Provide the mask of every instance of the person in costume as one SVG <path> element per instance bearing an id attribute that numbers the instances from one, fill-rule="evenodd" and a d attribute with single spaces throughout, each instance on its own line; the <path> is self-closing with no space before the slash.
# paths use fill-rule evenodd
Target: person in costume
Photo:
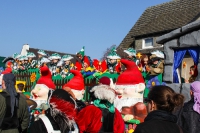
<path id="1" fill-rule="evenodd" d="M 4 91 L 0 92 L 0 95 L 4 97 L 4 98 L 1 102 L 5 101 L 6 103 L 6 104 L 4 108 L 6 108 L 4 117 L 2 123 L 0 127 L 0 132 L 5 133 L 26 133 L 27 128 L 29 124 L 29 117 L 28 106 L 25 99 L 19 95 L 16 91 L 15 84 L 15 78 L 14 74 L 8 72 L 4 72 L 3 78 L 2 81 L 2 86 L 3 90 Z"/>
<path id="2" fill-rule="evenodd" d="M 57 90 L 53 91 L 52 95 L 50 95 L 49 100 L 50 108 L 46 110 L 45 115 L 41 115 L 38 120 L 31 124 L 30 131 L 30 133 L 77 133 L 79 132 L 75 121 L 77 116 L 76 103 L 74 99 L 72 97 L 67 91 L 60 89 L 55 89 Z"/>
<path id="3" fill-rule="evenodd" d="M 120 61 L 117 61 L 122 58 L 116 53 L 116 48 L 114 47 L 110 52 L 107 57 L 107 68 L 109 72 L 109 73 L 113 74 L 111 73 L 120 73 L 121 71 L 121 66 Z"/>
<path id="4" fill-rule="evenodd" d="M 93 87 L 91 90 L 96 98 L 93 105 L 89 105 L 82 109 L 78 114 L 77 119 L 77 123 L 79 130 L 80 133 L 86 133 L 84 132 L 91 133 L 96 133 L 100 132 L 105 133 L 124 133 L 124 122 L 120 113 L 114 106 L 113 103 L 116 96 L 115 91 L 112 89 L 107 85 L 100 85 Z"/>
<path id="5" fill-rule="evenodd" d="M 75 68 L 76 70 L 81 71 L 84 76 L 84 77 L 89 76 L 95 73 L 95 69 L 93 68 L 93 64 L 91 59 L 90 58 L 90 57 L 85 55 L 85 51 L 84 47 L 75 55 L 81 60 L 81 64 L 79 61 L 76 61 Z"/>
<path id="6" fill-rule="evenodd" d="M 157 50 L 151 53 L 152 55 L 150 57 L 150 63 L 151 61 L 150 66 L 149 74 L 152 75 L 157 75 L 163 73 L 164 69 L 164 63 L 163 58 L 164 60 L 164 56 L 163 52 Z"/>
<path id="7" fill-rule="evenodd" d="M 39 68 L 41 65 L 41 61 L 43 57 L 47 55 L 44 50 L 38 50 L 37 54 L 38 52 L 38 56 L 37 67 Z"/>
<path id="8" fill-rule="evenodd" d="M 59 67 L 57 65 L 59 61 L 61 58 L 61 56 L 57 53 L 55 53 L 51 55 L 52 62 L 53 62 L 49 67 L 50 70 L 52 74 L 52 76 L 55 76 L 60 73 L 59 71 Z"/>
<path id="9" fill-rule="evenodd" d="M 19 67 L 19 60 L 20 54 L 16 53 L 14 53 L 12 57 L 13 57 L 14 61 L 13 66 L 13 70 L 17 71 Z"/>
<path id="10" fill-rule="evenodd" d="M 41 59 L 41 67 L 46 66 L 48 67 L 50 62 L 51 62 L 48 58 L 44 57 Z"/>
<path id="11" fill-rule="evenodd" d="M 149 65 L 149 56 L 144 54 L 141 56 L 141 60 L 139 65 L 138 66 L 140 71 L 143 72 L 148 72 L 150 70 Z"/>
<path id="12" fill-rule="evenodd" d="M 192 65 L 190 68 L 190 72 L 188 73 L 192 76 L 190 76 L 188 81 L 186 78 L 185 83 L 191 83 L 195 81 L 197 76 L 198 76 L 198 72 L 197 67 L 196 65 Z"/>
<path id="13" fill-rule="evenodd" d="M 61 60 L 58 64 L 57 66 L 60 66 L 60 75 L 64 78 L 70 74 L 70 70 L 74 69 L 74 64 L 70 61 L 74 58 L 70 55 L 64 55 Z"/>
<path id="14" fill-rule="evenodd" d="M 145 87 L 145 83 L 141 73 L 135 63 L 135 62 L 129 60 L 123 59 L 121 59 L 121 63 L 126 67 L 126 70 L 122 73 L 119 76 L 116 82 L 115 89 L 117 96 L 114 102 L 116 108 L 124 115 L 125 115 L 124 118 L 125 121 L 128 121 L 134 118 L 137 119 L 138 119 L 142 122 L 146 116 L 147 114 L 146 106 L 143 103 L 143 95 Z M 133 108 L 128 112 L 135 112 L 132 110 L 136 110 L 136 113 L 126 114 L 124 110 L 131 109 L 129 108 Z M 140 112 L 143 114 L 138 114 Z"/>
<path id="15" fill-rule="evenodd" d="M 28 52 L 27 55 L 28 60 L 28 64 L 27 68 L 30 69 L 32 68 L 36 68 L 37 64 L 37 61 L 32 59 L 36 57 L 34 53 L 32 52 Z"/>
<path id="16" fill-rule="evenodd" d="M 19 65 L 18 70 L 21 71 L 26 70 L 26 65 L 25 61 L 27 57 L 22 55 L 19 57 Z"/>
<path id="17" fill-rule="evenodd" d="M 40 67 L 41 76 L 37 82 L 35 86 L 31 92 L 31 97 L 32 97 L 31 99 L 35 101 L 37 104 L 37 109 L 36 107 L 37 111 L 34 113 L 40 113 L 38 114 L 42 113 L 43 107 L 44 105 L 48 106 L 47 101 L 49 92 L 55 89 L 56 87 L 53 81 L 52 80 L 52 76 L 50 71 L 48 67 L 46 66 L 42 66 L 44 67 Z"/>
<path id="18" fill-rule="evenodd" d="M 63 89 L 70 93 L 70 91 L 73 93 L 72 96 L 74 95 L 74 99 L 76 100 L 78 111 L 79 111 L 83 108 L 85 107 L 85 103 L 82 100 L 84 96 L 85 90 L 84 80 L 82 75 L 79 71 L 75 70 L 70 70 L 70 74 L 71 72 L 74 76 L 71 80 L 64 85 L 63 84 Z"/>
<path id="19" fill-rule="evenodd" d="M 132 48 L 129 48 L 126 50 L 123 51 L 129 55 L 127 56 L 129 60 L 134 61 L 136 64 L 137 66 L 139 63 L 139 61 L 136 56 L 136 50 Z"/>

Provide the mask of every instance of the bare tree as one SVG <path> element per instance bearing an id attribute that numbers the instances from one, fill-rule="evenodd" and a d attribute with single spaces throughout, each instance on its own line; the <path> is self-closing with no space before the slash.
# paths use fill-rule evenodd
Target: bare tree
<path id="1" fill-rule="evenodd" d="M 101 61 L 105 60 L 109 53 L 113 47 L 116 47 L 116 45 L 114 44 L 112 45 L 104 51 L 102 58 L 100 59 Z"/>

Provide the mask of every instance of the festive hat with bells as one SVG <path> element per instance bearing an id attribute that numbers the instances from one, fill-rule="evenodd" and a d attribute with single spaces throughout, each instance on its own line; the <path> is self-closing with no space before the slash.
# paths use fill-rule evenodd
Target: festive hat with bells
<path id="1" fill-rule="evenodd" d="M 34 53 L 32 52 L 28 52 L 27 56 L 28 58 L 32 58 L 36 57 Z"/>
<path id="2" fill-rule="evenodd" d="M 37 53 L 41 55 L 46 56 L 46 54 L 44 50 L 39 50 Z"/>
<path id="3" fill-rule="evenodd" d="M 70 71 L 74 76 L 70 81 L 63 86 L 63 88 L 68 87 L 75 90 L 81 90 L 85 89 L 83 76 L 82 75 L 79 71 L 75 70 L 70 70 Z"/>
<path id="4" fill-rule="evenodd" d="M 44 66 L 40 67 L 41 76 L 37 82 L 37 84 L 42 84 L 46 85 L 49 89 L 54 89 L 52 90 L 56 89 L 56 87 L 53 81 L 52 80 L 52 76 L 50 71 L 48 67 L 47 66 Z"/>
<path id="5" fill-rule="evenodd" d="M 52 60 L 57 59 L 61 59 L 61 56 L 57 53 L 55 53 L 51 55 L 51 58 Z"/>
<path id="6" fill-rule="evenodd" d="M 16 53 L 14 53 L 13 56 L 14 59 L 18 59 L 20 56 L 20 54 Z"/>
<path id="7" fill-rule="evenodd" d="M 124 52 L 131 56 L 137 57 L 136 56 L 136 50 L 132 48 L 128 48 L 127 50 L 124 50 Z"/>
<path id="8" fill-rule="evenodd" d="M 63 61 L 67 61 L 68 59 L 68 61 L 74 58 L 70 55 L 64 55 L 62 58 Z"/>
<path id="9" fill-rule="evenodd" d="M 125 64 L 126 70 L 122 73 L 120 74 L 117 80 L 116 84 L 116 88 L 135 88 L 136 86 L 137 85 L 141 83 L 145 84 L 144 83 L 144 80 L 142 75 L 135 63 L 132 61 L 127 60 L 125 59 L 121 59 L 121 62 L 124 66 Z"/>
<path id="10" fill-rule="evenodd" d="M 121 59 L 121 58 L 116 52 L 116 48 L 114 46 L 109 53 L 107 57 L 109 59 Z"/>

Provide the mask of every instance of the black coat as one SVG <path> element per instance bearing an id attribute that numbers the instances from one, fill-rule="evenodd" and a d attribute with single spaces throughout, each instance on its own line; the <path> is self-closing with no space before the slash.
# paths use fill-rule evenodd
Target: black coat
<path id="1" fill-rule="evenodd" d="M 178 120 L 178 125 L 179 125 L 184 129 L 190 133 L 200 133 L 200 114 L 199 114 L 193 110 L 194 100 L 190 100 L 189 102 L 185 103 L 183 107 L 180 112 Z"/>
<path id="2" fill-rule="evenodd" d="M 144 123 L 139 124 L 136 128 L 134 132 L 135 133 L 180 133 L 180 129 L 178 125 L 176 124 L 177 120 L 177 117 L 174 115 L 170 113 L 164 111 L 158 110 L 157 110 L 149 113 L 147 117 L 145 119 Z M 183 131 L 183 133 L 188 133 L 184 131 Z"/>

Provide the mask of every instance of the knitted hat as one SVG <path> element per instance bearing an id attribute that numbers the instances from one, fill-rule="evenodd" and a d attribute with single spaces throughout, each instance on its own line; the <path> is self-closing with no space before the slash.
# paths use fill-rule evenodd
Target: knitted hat
<path id="1" fill-rule="evenodd" d="M 116 88 L 128 88 L 133 87 L 138 84 L 140 83 L 144 83 L 144 80 L 142 75 L 135 63 L 131 61 L 125 59 L 121 59 L 121 62 L 124 66 L 125 64 L 126 70 L 122 73 L 120 74 L 116 82 Z"/>
<path id="2" fill-rule="evenodd" d="M 70 55 L 64 55 L 62 58 L 63 61 L 65 61 L 73 59 L 74 58 Z"/>
<path id="3" fill-rule="evenodd" d="M 36 57 L 34 53 L 32 52 L 28 52 L 27 57 L 30 58 L 28 57 L 32 58 Z"/>
<path id="4" fill-rule="evenodd" d="M 124 52 L 131 56 L 137 57 L 136 56 L 136 50 L 132 48 L 128 48 L 127 50 L 124 50 Z"/>
<path id="5" fill-rule="evenodd" d="M 116 52 L 116 48 L 114 46 L 109 53 L 107 57 L 109 59 L 121 59 L 121 58 Z"/>
<path id="6" fill-rule="evenodd" d="M 63 86 L 63 88 L 68 87 L 75 90 L 81 90 L 85 89 L 83 76 L 82 75 L 79 71 L 75 70 L 70 70 L 70 71 L 74 76 L 70 81 Z"/>
<path id="7" fill-rule="evenodd" d="M 53 81 L 52 80 L 52 76 L 50 71 L 48 67 L 47 66 L 44 66 L 40 67 L 41 76 L 37 82 L 37 84 L 42 84 L 46 85 L 49 89 L 56 89 L 56 87 Z"/>
<path id="8" fill-rule="evenodd" d="M 41 55 L 46 56 L 46 54 L 44 50 L 39 50 L 37 53 Z"/>

